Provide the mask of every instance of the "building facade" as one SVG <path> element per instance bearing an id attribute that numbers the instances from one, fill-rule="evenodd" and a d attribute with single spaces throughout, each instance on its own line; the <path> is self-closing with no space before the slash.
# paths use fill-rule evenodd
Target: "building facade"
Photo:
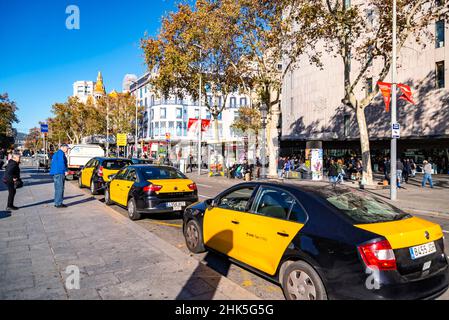
<path id="1" fill-rule="evenodd" d="M 139 124 L 138 136 L 140 145 L 147 145 L 149 151 L 154 157 L 156 153 L 163 153 L 168 152 L 163 148 L 167 148 L 167 133 L 170 137 L 169 147 L 173 153 L 180 154 L 181 158 L 186 158 L 190 153 L 196 158 L 198 141 L 198 133 L 188 129 L 189 119 L 206 119 L 211 121 L 207 131 L 202 133 L 203 151 L 203 158 L 208 158 L 208 150 L 207 146 L 215 144 L 240 145 L 243 140 L 242 135 L 231 128 L 231 125 L 238 116 L 238 111 L 241 106 L 247 106 L 250 102 L 249 97 L 237 93 L 232 95 L 227 99 L 225 108 L 218 118 L 218 141 L 215 137 L 216 131 L 212 117 L 206 106 L 203 105 L 200 110 L 198 101 L 194 101 L 190 96 L 183 99 L 174 96 L 167 98 L 161 97 L 152 88 L 150 81 L 150 74 L 146 74 L 134 81 L 130 88 L 130 92 L 135 97 L 137 105 L 144 108 L 144 112 L 142 120 Z M 206 99 L 213 99 L 210 95 Z M 238 159 L 238 155 L 234 158 Z"/>
<path id="2" fill-rule="evenodd" d="M 433 39 L 424 46 L 411 39 L 407 41 L 398 54 L 398 82 L 411 86 L 416 105 L 412 105 L 401 100 L 398 101 L 398 121 L 401 126 L 401 138 L 398 142 L 399 156 L 413 158 L 420 164 L 427 157 L 437 164 L 439 173 L 448 173 L 449 141 L 449 73 L 448 69 L 449 59 L 449 28 L 443 19 L 432 23 L 427 30 L 433 34 Z M 281 154 L 287 155 L 302 153 L 308 141 L 322 141 L 325 154 L 329 156 L 341 156 L 353 153 L 360 155 L 359 133 L 355 113 L 342 103 L 344 95 L 344 66 L 341 58 L 323 54 L 323 69 L 316 67 L 304 60 L 298 67 L 288 72 L 283 82 L 282 93 L 282 131 Z M 365 111 L 371 144 L 372 156 L 380 156 L 389 154 L 391 134 L 391 114 L 386 112 L 384 102 L 380 93 Z M 361 99 L 374 90 L 378 81 L 376 77 L 383 66 L 382 61 L 374 60 L 354 93 Z M 356 59 L 351 64 L 351 78 L 359 71 Z M 352 1 L 353 5 L 363 4 L 363 1 Z M 385 81 L 391 82 L 390 74 Z"/>
<path id="3" fill-rule="evenodd" d="M 95 101 L 105 96 L 106 96 L 106 92 L 101 72 L 98 72 L 98 74 L 96 82 L 90 81 L 78 81 L 74 82 L 73 87 L 73 97 L 77 97 L 81 102 L 86 103 L 90 96 Z"/>

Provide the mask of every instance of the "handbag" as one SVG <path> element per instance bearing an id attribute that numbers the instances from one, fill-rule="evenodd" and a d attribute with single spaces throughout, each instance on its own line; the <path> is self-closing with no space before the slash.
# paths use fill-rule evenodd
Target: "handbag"
<path id="1" fill-rule="evenodd" d="M 14 183 L 15 190 L 16 189 L 18 189 L 23 187 L 23 182 L 19 177 Z"/>

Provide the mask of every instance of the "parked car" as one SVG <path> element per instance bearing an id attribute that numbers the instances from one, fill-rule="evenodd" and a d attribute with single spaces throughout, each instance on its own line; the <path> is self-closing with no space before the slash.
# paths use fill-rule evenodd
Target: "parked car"
<path id="1" fill-rule="evenodd" d="M 186 207 L 198 201 L 197 187 L 195 183 L 179 171 L 174 168 L 166 166 L 144 165 L 132 165 L 121 170 L 114 176 L 110 180 L 105 191 L 105 202 L 108 206 L 114 203 L 127 208 L 130 220 L 136 220 L 141 219 L 143 214 L 150 213 L 164 213 L 183 212 Z"/>
<path id="2" fill-rule="evenodd" d="M 69 170 L 67 178 L 69 179 L 73 179 L 73 177 L 78 176 L 79 172 L 81 168 L 86 166 L 87 162 L 96 157 L 105 157 L 105 152 L 101 147 L 97 145 L 70 145 L 70 149 L 67 156 L 67 161 Z"/>
<path id="3" fill-rule="evenodd" d="M 192 205 L 185 210 L 183 228 L 187 246 L 191 252 L 198 253 L 208 250 L 216 251 L 229 257 L 234 261 L 280 284 L 287 300 L 360 299 L 412 299 L 437 297 L 446 291 L 449 284 L 448 261 L 444 252 L 443 233 L 439 225 L 412 216 L 365 192 L 341 186 L 335 188 L 326 184 L 310 186 L 256 182 L 237 185 L 225 191 L 213 199 Z"/>
<path id="4" fill-rule="evenodd" d="M 119 170 L 123 168 L 132 164 L 131 160 L 127 159 L 115 158 L 107 158 L 97 157 L 90 160 L 81 170 L 79 174 L 78 182 L 79 188 L 89 187 L 93 195 L 97 194 L 105 188 L 107 182 L 110 182 L 108 177 L 119 172 Z"/>

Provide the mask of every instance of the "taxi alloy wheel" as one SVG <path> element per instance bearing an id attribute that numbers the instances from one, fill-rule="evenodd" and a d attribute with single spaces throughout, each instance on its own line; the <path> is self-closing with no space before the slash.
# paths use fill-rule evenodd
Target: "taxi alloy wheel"
<path id="1" fill-rule="evenodd" d="M 185 232 L 184 237 L 185 235 L 186 244 L 189 250 L 194 253 L 200 253 L 205 251 L 202 235 L 200 227 L 197 221 L 193 220 L 190 220 L 187 224 L 185 230 Z"/>
<path id="2" fill-rule="evenodd" d="M 94 181 L 93 180 L 91 181 L 90 190 L 92 195 L 97 195 L 98 193 L 98 191 L 96 190 Z"/>
<path id="3" fill-rule="evenodd" d="M 80 189 L 83 188 L 82 182 L 82 178 L 81 173 L 78 178 L 78 185 Z"/>
<path id="4" fill-rule="evenodd" d="M 108 187 L 105 191 L 105 204 L 108 205 L 112 205 L 112 202 L 110 198 L 110 193 Z"/>
<path id="5" fill-rule="evenodd" d="M 287 300 L 327 300 L 327 295 L 323 284 L 317 272 L 308 264 L 302 261 L 298 261 L 289 265 L 285 271 L 282 283 L 284 294 Z"/>
<path id="6" fill-rule="evenodd" d="M 140 220 L 141 218 L 141 213 L 140 215 L 137 211 L 135 200 L 131 198 L 128 202 L 127 208 L 128 210 L 128 215 L 130 219 L 134 221 L 136 220 Z"/>

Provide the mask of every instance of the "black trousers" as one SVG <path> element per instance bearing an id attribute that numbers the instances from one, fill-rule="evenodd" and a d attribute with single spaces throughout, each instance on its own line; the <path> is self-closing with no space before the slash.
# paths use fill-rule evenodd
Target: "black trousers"
<path id="1" fill-rule="evenodd" d="M 14 199 L 16 194 L 16 190 L 14 186 L 14 185 L 13 181 L 12 183 L 8 183 L 6 184 L 8 188 L 8 198 L 7 207 L 13 207 L 14 205 Z"/>

